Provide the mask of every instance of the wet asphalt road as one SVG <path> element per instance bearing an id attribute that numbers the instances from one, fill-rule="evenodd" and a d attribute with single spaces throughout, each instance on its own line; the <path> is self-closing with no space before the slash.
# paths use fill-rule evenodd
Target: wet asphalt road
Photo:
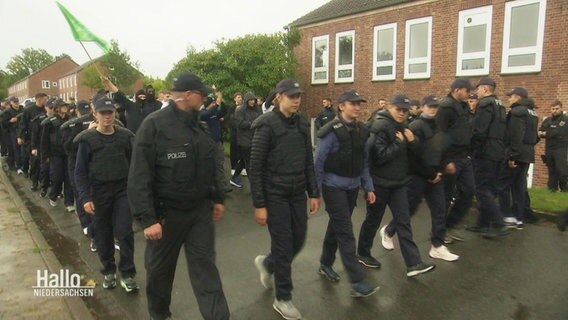
<path id="1" fill-rule="evenodd" d="M 464 232 L 467 241 L 450 245 L 450 249 L 462 257 L 455 263 L 435 261 L 437 268 L 432 272 L 413 279 L 407 279 L 402 257 L 395 240 L 395 251 L 387 252 L 376 242 L 371 253 L 383 263 L 381 270 L 367 270 L 368 280 L 381 286 L 379 293 L 364 299 L 354 299 L 349 296 L 349 284 L 339 257 L 334 268 L 343 277 L 339 283 L 333 284 L 321 278 L 317 273 L 320 251 L 328 219 L 323 207 L 318 214 L 310 218 L 306 246 L 293 263 L 293 301 L 306 319 L 492 319 L 568 319 L 568 233 L 562 233 L 548 225 L 531 225 L 506 237 L 495 240 L 484 240 L 475 234 Z M 245 188 L 234 190 L 227 199 L 225 218 L 216 224 L 217 262 L 233 319 L 281 319 L 272 309 L 273 294 L 260 285 L 253 260 L 256 255 L 266 253 L 269 247 L 269 236 L 266 228 L 255 225 L 249 189 L 245 182 Z M 88 250 L 89 240 L 84 236 L 74 213 L 66 213 L 61 202 L 55 209 L 49 206 L 48 201 L 29 191 L 29 181 L 12 173 L 11 179 L 63 265 L 101 283 L 98 257 Z M 98 319 L 147 319 L 143 255 L 146 242 L 139 228 L 135 225 L 135 260 L 138 271 L 137 279 L 142 289 L 138 294 L 128 295 L 120 288 L 105 290 L 97 286 L 94 298 L 86 298 L 87 305 Z M 183 252 L 179 258 L 171 305 L 174 319 L 201 319 L 189 280 Z M 414 236 L 425 262 L 433 262 L 428 255 L 430 221 L 426 207 L 422 206 L 413 221 Z M 356 237 L 365 213 L 364 202 L 361 196 L 353 217 Z M 474 212 L 467 219 L 475 219 Z M 384 218 L 390 220 L 390 212 Z"/>

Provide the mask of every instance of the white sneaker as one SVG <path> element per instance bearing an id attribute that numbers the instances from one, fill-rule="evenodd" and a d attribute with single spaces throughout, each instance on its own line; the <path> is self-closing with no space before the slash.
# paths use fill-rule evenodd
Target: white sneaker
<path id="1" fill-rule="evenodd" d="M 83 232 L 86 237 L 88 234 L 88 229 L 86 226 L 84 229 L 83 227 Z"/>
<path id="2" fill-rule="evenodd" d="M 434 259 L 439 259 L 452 262 L 453 261 L 457 261 L 459 258 L 459 256 L 450 252 L 446 246 L 442 245 L 440 247 L 436 247 L 432 246 L 429 252 L 430 257 Z"/>
<path id="3" fill-rule="evenodd" d="M 260 255 L 255 258 L 254 263 L 256 267 L 260 274 L 260 281 L 263 286 L 267 289 L 271 289 L 273 285 L 272 274 L 270 274 L 266 268 L 263 263 L 266 258 L 266 256 L 262 255 Z"/>
<path id="4" fill-rule="evenodd" d="M 57 202 L 50 199 L 49 202 L 49 203 L 52 207 L 56 207 L 57 206 Z"/>
<path id="5" fill-rule="evenodd" d="M 381 241 L 382 245 L 385 249 L 390 251 L 394 250 L 394 247 L 393 238 L 388 236 L 386 233 L 386 227 L 388 226 L 384 225 L 380 230 Z"/>
<path id="6" fill-rule="evenodd" d="M 284 319 L 288 320 L 292 320 L 301 319 L 302 317 L 300 313 L 297 309 L 293 304 L 291 300 L 287 301 L 283 301 L 277 300 L 275 298 L 273 305 L 274 310 L 278 312 Z"/>
<path id="7" fill-rule="evenodd" d="M 518 221 L 517 220 L 515 217 L 505 217 L 504 220 L 505 223 L 513 224 L 517 224 Z"/>
<path id="8" fill-rule="evenodd" d="M 235 169 L 231 169 L 231 176 L 234 176 L 235 172 Z"/>
<path id="9" fill-rule="evenodd" d="M 25 173 L 24 172 L 22 169 L 17 169 L 17 175 L 21 175 Z"/>
<path id="10" fill-rule="evenodd" d="M 247 176 L 248 175 L 246 169 L 243 169 L 241 173 L 242 176 Z"/>
<path id="11" fill-rule="evenodd" d="M 75 207 L 72 205 L 68 206 L 66 206 L 66 211 L 69 212 L 73 212 L 75 211 Z"/>

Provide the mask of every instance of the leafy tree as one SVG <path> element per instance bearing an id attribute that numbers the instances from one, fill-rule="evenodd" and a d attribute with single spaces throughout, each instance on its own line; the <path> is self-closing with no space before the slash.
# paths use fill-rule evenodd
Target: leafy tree
<path id="1" fill-rule="evenodd" d="M 26 48 L 22 50 L 21 54 L 13 56 L 7 64 L 6 67 L 7 73 L 16 81 L 25 77 L 54 62 L 56 59 L 43 49 Z"/>
<path id="2" fill-rule="evenodd" d="M 160 91 L 164 91 L 168 90 L 168 87 L 165 80 L 158 78 L 154 78 L 149 76 L 145 76 L 144 79 L 144 87 L 146 87 L 150 84 L 154 89 L 156 93 L 156 94 Z"/>
<path id="3" fill-rule="evenodd" d="M 83 71 L 82 85 L 83 85 L 96 90 L 104 87 L 100 78 L 99 73 L 93 64 L 88 65 Z M 99 69 L 104 75 L 108 74 L 108 72 L 105 67 L 104 67 L 97 61 Z"/>

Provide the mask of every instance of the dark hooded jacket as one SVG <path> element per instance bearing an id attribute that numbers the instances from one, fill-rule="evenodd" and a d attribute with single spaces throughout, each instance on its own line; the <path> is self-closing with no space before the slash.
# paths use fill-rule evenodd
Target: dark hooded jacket
<path id="1" fill-rule="evenodd" d="M 523 163 L 534 163 L 535 155 L 535 145 L 539 140 L 537 132 L 538 126 L 538 116 L 534 108 L 534 102 L 530 99 L 524 99 L 512 104 L 507 117 L 507 122 L 506 143 L 505 147 L 507 160 L 511 160 Z"/>
<path id="2" fill-rule="evenodd" d="M 155 111 L 161 109 L 157 105 L 146 100 L 133 102 L 128 99 L 123 92 L 119 91 L 115 93 L 114 100 L 120 104 L 125 111 L 126 125 L 129 130 L 135 134 L 143 120 L 151 113 Z M 142 93 L 146 93 L 142 91 Z"/>
<path id="3" fill-rule="evenodd" d="M 240 147 L 250 148 L 252 143 L 253 134 L 253 130 L 251 127 L 255 119 L 259 117 L 262 113 L 261 109 L 257 106 L 251 107 L 248 106 L 247 102 L 252 99 L 256 100 L 256 97 L 251 93 L 246 93 L 244 96 L 244 104 L 239 108 L 235 112 L 233 120 L 235 125 L 237 128 L 237 145 Z"/>

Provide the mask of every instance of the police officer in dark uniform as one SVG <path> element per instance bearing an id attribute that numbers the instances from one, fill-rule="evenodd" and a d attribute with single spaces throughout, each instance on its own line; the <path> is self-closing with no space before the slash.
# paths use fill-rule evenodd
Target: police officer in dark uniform
<path id="1" fill-rule="evenodd" d="M 37 93 L 35 96 L 35 102 L 24 108 L 23 114 L 19 122 L 18 137 L 17 141 L 18 145 L 22 146 L 22 153 L 26 154 L 22 157 L 25 159 L 21 169 L 28 175 L 28 170 L 37 176 L 39 172 L 39 159 L 35 156 L 31 155 L 31 143 L 32 121 L 38 114 L 45 114 L 45 105 L 47 101 L 47 94 L 43 93 Z M 30 190 L 33 191 L 38 191 L 37 179 L 36 184 L 32 183 Z"/>
<path id="2" fill-rule="evenodd" d="M 373 294 L 379 288 L 366 282 L 364 271 L 358 261 L 356 253 L 356 245 L 351 218 L 357 199 L 359 188 L 362 184 L 365 191 L 367 200 L 372 204 L 375 200 L 373 182 L 369 172 L 368 153 L 365 149 L 365 144 L 370 133 L 363 123 L 357 121 L 361 111 L 361 103 L 366 103 L 365 99 L 354 90 L 350 90 L 340 95 L 338 109 L 339 114 L 336 118 L 322 127 L 318 133 L 318 142 L 315 155 L 315 168 L 318 185 L 322 192 L 329 218 L 327 230 L 325 235 L 320 263 L 319 273 L 333 282 L 339 281 L 339 276 L 332 268 L 338 248 L 352 287 L 351 293 L 352 297 L 364 297 Z"/>
<path id="3" fill-rule="evenodd" d="M 496 203 L 495 177 L 499 175 L 500 168 L 504 158 L 504 144 L 506 125 L 506 110 L 502 103 L 494 94 L 496 85 L 492 78 L 485 77 L 480 79 L 477 85 L 477 94 L 479 101 L 473 122 L 473 134 L 471 142 L 473 153 L 473 161 L 476 189 L 476 196 L 479 214 L 477 224 L 466 229 L 476 232 L 482 232 L 486 236 L 495 236 L 507 234 L 504 224 L 502 213 Z"/>
<path id="4" fill-rule="evenodd" d="M 505 216 L 504 222 L 506 227 L 519 230 L 523 230 L 526 218 L 525 215 L 527 199 L 527 175 L 530 163 L 534 163 L 535 155 L 535 146 L 538 141 L 538 115 L 534 109 L 534 105 L 529 98 L 527 90 L 521 87 L 514 87 L 507 95 L 511 104 L 510 109 L 507 115 L 507 121 L 505 147 L 505 154 L 506 158 L 502 166 L 497 185 L 501 210 Z M 486 236 L 492 236 L 491 233 Z M 508 191 L 510 187 L 510 195 Z M 511 198 L 513 202 L 511 205 Z"/>
<path id="5" fill-rule="evenodd" d="M 214 233 L 213 220 L 220 220 L 224 211 L 224 177 L 218 177 L 215 170 L 217 151 L 205 124 L 198 121 L 198 113 L 204 99 L 212 90 L 204 85 L 199 77 L 191 73 L 183 73 L 174 79 L 172 98 L 166 107 L 148 116 L 141 125 L 137 133 L 129 176 L 128 193 L 132 214 L 140 222 L 147 240 L 145 259 L 147 286 L 146 290 L 150 316 L 154 319 L 164 319 L 170 317 L 171 293 L 179 251 L 184 246 L 190 279 L 202 316 L 206 319 L 229 319 L 228 305 L 224 295 L 218 270 L 215 264 Z M 213 216 L 211 209 L 213 203 Z"/>
<path id="6" fill-rule="evenodd" d="M 326 98 L 322 100 L 323 109 L 319 112 L 315 120 L 315 126 L 316 132 L 320 130 L 324 125 L 331 121 L 335 119 L 336 115 L 336 114 L 333 108 L 331 99 L 330 98 Z"/>
<path id="7" fill-rule="evenodd" d="M 568 192 L 568 116 L 564 114 L 562 109 L 563 105 L 559 100 L 555 100 L 551 105 L 551 116 L 544 120 L 539 130 L 539 137 L 546 139 L 545 142 L 545 154 L 544 159 L 548 169 L 548 181 L 547 185 L 549 190 L 556 191 L 559 189 L 564 192 Z"/>
<path id="8" fill-rule="evenodd" d="M 21 168 L 21 146 L 17 143 L 18 131 L 18 123 L 19 117 L 17 116 L 23 113 L 23 106 L 20 105 L 18 98 L 13 96 L 8 99 L 9 105 L 7 109 L 2 112 L 2 127 L 4 128 L 5 132 L 8 137 L 6 141 L 8 142 L 8 156 L 6 160 L 10 170 L 14 171 L 18 170 L 18 174 L 22 174 L 23 172 Z"/>
<path id="9" fill-rule="evenodd" d="M 49 174 L 49 163 L 41 155 L 41 138 L 44 127 L 48 123 L 50 118 L 54 116 L 54 107 L 55 99 L 47 101 L 45 105 L 45 113 L 41 113 L 32 119 L 31 147 L 32 163 L 34 165 L 34 157 L 37 158 L 37 163 L 38 167 L 36 170 L 32 170 L 31 174 L 32 186 L 35 183 L 39 184 L 40 190 L 40 197 L 44 199 L 47 195 L 51 180 Z M 33 165 L 31 169 L 34 169 Z"/>
<path id="10" fill-rule="evenodd" d="M 292 290 L 291 265 L 294 258 L 302 248 L 306 238 L 307 224 L 306 208 L 307 204 L 306 191 L 310 199 L 310 214 L 315 214 L 319 207 L 319 196 L 314 169 L 309 124 L 308 120 L 298 114 L 302 90 L 296 81 L 286 78 L 277 84 L 274 110 L 259 117 L 250 128 L 255 131 L 252 143 L 250 181 L 256 222 L 261 225 L 268 225 L 271 241 L 271 250 L 267 256 L 261 255 L 257 256 L 254 262 L 260 274 L 261 284 L 266 288 L 272 287 L 272 275 L 274 275 L 275 291 L 274 309 L 286 319 L 300 319 L 301 315 L 292 302 Z"/>
<path id="11" fill-rule="evenodd" d="M 120 247 L 120 261 L 118 267 L 121 273 L 121 279 L 120 283 L 127 293 L 138 291 L 138 286 L 134 278 L 136 271 L 134 263 L 134 242 L 131 216 L 126 192 L 128 172 L 132 151 L 132 140 L 135 134 L 115 124 L 115 111 L 114 102 L 107 98 L 101 98 L 95 102 L 95 108 L 96 128 L 92 128 L 79 133 L 74 140 L 78 145 L 75 173 L 75 181 L 79 196 L 79 202 L 87 214 L 92 215 L 95 229 L 95 242 L 100 261 L 103 266 L 101 272 L 104 276 L 103 288 L 110 289 L 116 287 L 116 278 L 115 273 L 117 268 L 114 257 L 115 250 L 114 243 L 114 236 L 118 239 Z"/>
<path id="12" fill-rule="evenodd" d="M 438 127 L 443 136 L 445 153 L 443 157 L 447 162 L 444 173 L 448 174 L 444 180 L 445 186 L 447 214 L 447 229 L 445 242 L 450 244 L 453 240 L 464 241 L 463 237 L 456 229 L 468 211 L 471 206 L 475 192 L 475 185 L 472 162 L 470 156 L 470 145 L 472 134 L 472 128 L 467 101 L 471 92 L 474 88 L 467 78 L 456 78 L 451 85 L 451 92 L 440 102 L 436 119 Z"/>

